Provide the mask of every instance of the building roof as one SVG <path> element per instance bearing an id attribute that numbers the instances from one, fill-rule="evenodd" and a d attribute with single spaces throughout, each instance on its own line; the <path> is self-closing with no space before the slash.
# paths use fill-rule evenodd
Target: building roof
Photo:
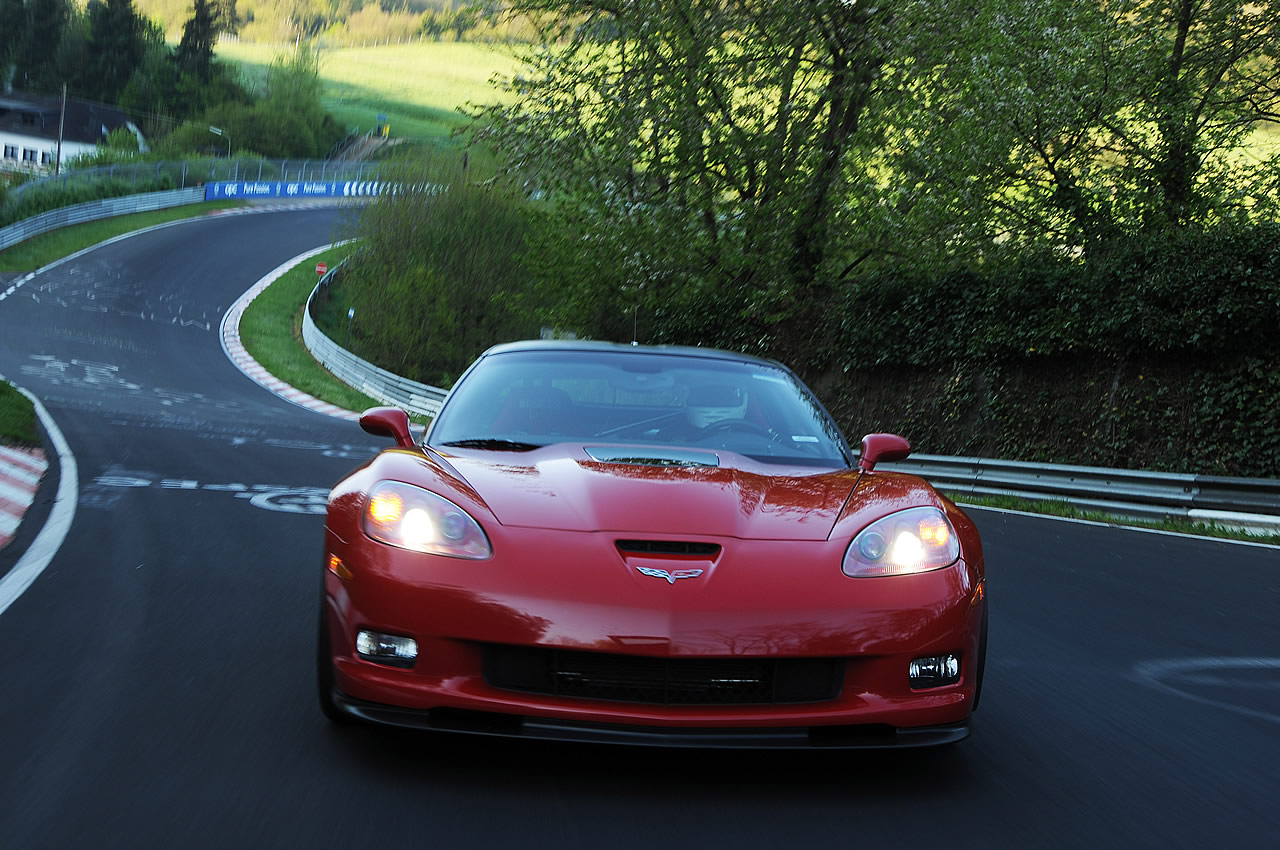
<path id="1" fill-rule="evenodd" d="M 49 140 L 55 142 L 58 138 L 61 98 L 57 96 L 34 95 L 17 92 L 0 94 L 0 132 Z M 126 125 L 128 117 L 118 108 L 67 97 L 63 141 L 96 144 L 109 132 Z"/>

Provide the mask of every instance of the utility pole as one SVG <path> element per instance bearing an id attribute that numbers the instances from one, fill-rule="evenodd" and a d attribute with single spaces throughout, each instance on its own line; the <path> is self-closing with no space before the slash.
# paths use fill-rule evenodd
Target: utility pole
<path id="1" fill-rule="evenodd" d="M 55 164 L 55 176 L 60 173 L 61 155 L 64 131 L 67 91 L 67 87 L 65 82 L 62 87 L 62 93 L 57 150 Z"/>

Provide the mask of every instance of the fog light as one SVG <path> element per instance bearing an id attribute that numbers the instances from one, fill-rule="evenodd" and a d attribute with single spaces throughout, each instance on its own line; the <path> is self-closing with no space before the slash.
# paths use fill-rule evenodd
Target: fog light
<path id="1" fill-rule="evenodd" d="M 923 657 L 912 660 L 909 666 L 909 674 L 910 686 L 914 689 L 934 688 L 954 684 L 960 680 L 960 658 L 955 653 L 937 656 Z"/>
<path id="2" fill-rule="evenodd" d="M 411 638 L 385 634 L 361 629 L 357 634 L 356 645 L 357 652 L 362 659 L 381 664 L 400 667 L 413 667 L 417 656 L 417 645 L 415 640 Z"/>

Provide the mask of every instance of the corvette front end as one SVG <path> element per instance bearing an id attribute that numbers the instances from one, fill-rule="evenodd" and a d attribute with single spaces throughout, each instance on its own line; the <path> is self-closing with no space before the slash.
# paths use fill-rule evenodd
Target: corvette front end
<path id="1" fill-rule="evenodd" d="M 917 477 L 873 471 L 876 455 L 905 454 L 904 440 L 865 443 L 862 464 L 831 467 L 777 456 L 751 428 L 737 441 L 770 453 L 764 457 L 727 447 L 687 449 L 613 442 L 614 428 L 548 443 L 490 438 L 414 446 L 396 416 L 375 411 L 366 429 L 395 435 L 398 444 L 334 487 L 328 513 L 318 666 L 321 703 L 329 715 L 418 728 L 569 740 L 703 747 L 890 747 L 950 743 L 964 738 L 980 691 L 985 650 L 986 589 L 980 542 L 968 517 Z M 719 405 L 753 396 L 720 392 Z M 807 452 L 807 437 L 791 437 Z"/>

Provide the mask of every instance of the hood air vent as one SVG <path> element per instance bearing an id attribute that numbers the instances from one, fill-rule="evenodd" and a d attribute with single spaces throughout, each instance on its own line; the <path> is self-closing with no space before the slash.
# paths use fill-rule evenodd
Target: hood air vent
<path id="1" fill-rule="evenodd" d="M 583 448 L 591 458 L 599 462 L 662 467 L 719 467 L 719 457 L 713 452 L 664 447 L 635 446 L 588 446 Z"/>
<path id="2" fill-rule="evenodd" d="M 620 551 L 633 554 L 686 555 L 706 557 L 715 557 L 719 552 L 721 548 L 719 544 L 682 541 L 620 540 L 615 542 Z"/>

